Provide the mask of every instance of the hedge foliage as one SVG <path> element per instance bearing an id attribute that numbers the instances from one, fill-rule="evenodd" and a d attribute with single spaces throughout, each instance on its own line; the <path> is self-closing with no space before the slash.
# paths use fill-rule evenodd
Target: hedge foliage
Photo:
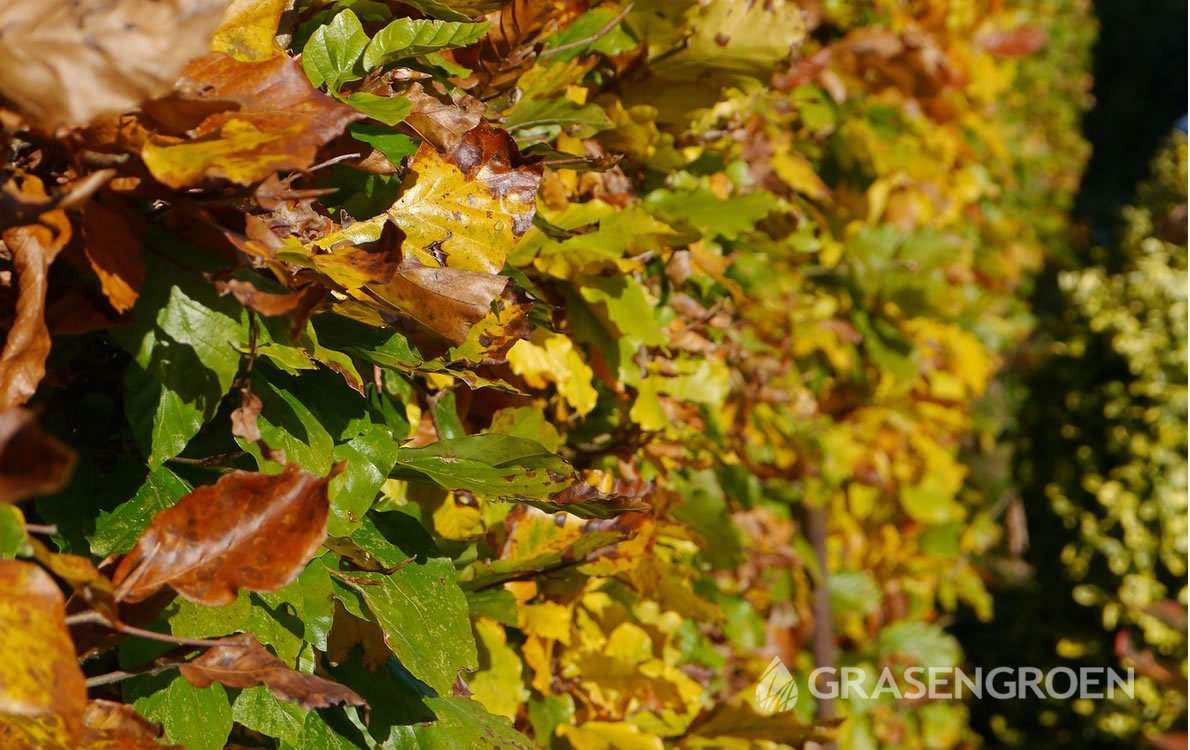
<path id="1" fill-rule="evenodd" d="M 128 0 L 118 30 L 70 23 L 98 55 L 91 89 L 53 89 L 72 76 L 0 74 L 6 98 L 5 293 L 12 323 L 0 363 L 5 500 L 37 500 L 2 507 L 1 627 L 14 635 L 12 663 L 0 668 L 5 747 L 154 747 L 155 727 L 184 748 L 545 748 L 792 747 L 833 739 L 842 748 L 965 747 L 976 741 L 962 702 L 800 701 L 788 712 L 759 705 L 755 686 L 778 656 L 799 686 L 826 659 L 874 677 L 882 666 L 954 667 L 965 657 L 946 625 L 957 612 L 1000 619 L 986 581 L 1020 557 L 1019 501 L 1004 485 L 1012 394 L 993 382 L 1034 326 L 1026 299 L 1045 257 L 1066 254 L 1068 210 L 1087 151 L 1077 127 L 1088 102 L 1087 57 L 1094 30 L 1085 0 L 811 1 L 343 0 L 324 2 L 179 3 L 145 52 L 146 9 Z M 1133 586 L 1130 572 L 1172 566 L 1180 531 L 1145 514 L 1173 509 L 1143 469 L 1102 469 L 1092 495 L 1120 499 L 1098 508 L 1056 486 L 1053 501 L 1142 520 L 1120 581 L 1079 595 L 1162 644 L 1143 608 L 1174 590 Z M 1089 271 L 1065 281 L 1075 310 L 1132 347 L 1118 353 L 1147 373 L 1145 398 L 1170 401 L 1166 342 L 1128 336 L 1129 317 L 1101 317 L 1094 301 L 1129 277 Z M 1112 534 L 1084 524 L 1067 564 L 1114 555 Z M 188 64 L 172 92 L 158 91 L 172 61 L 212 27 L 211 52 Z M 1130 262 L 1146 268 L 1173 251 L 1146 239 L 1139 212 Z M 74 5 L 14 19 L 41 34 Z M 1151 421 L 1131 401 L 1108 419 Z M 1165 438 L 1144 460 L 1173 461 Z M 27 663 L 37 685 L 11 679 Z"/>

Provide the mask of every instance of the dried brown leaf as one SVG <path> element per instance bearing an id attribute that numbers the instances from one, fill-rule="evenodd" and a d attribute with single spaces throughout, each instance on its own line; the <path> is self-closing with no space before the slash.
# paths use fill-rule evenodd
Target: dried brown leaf
<path id="1" fill-rule="evenodd" d="M 103 191 L 92 198 L 84 208 L 82 224 L 87 258 L 100 280 L 103 291 L 114 309 L 121 314 L 130 309 L 135 303 L 145 279 L 145 272 L 140 250 L 145 226 L 143 216 L 130 208 L 123 198 L 109 191 Z"/>
<path id="2" fill-rule="evenodd" d="M 207 51 L 212 34 L 222 16 L 226 0 L 13 0 L 0 5 L 0 92 L 21 109 L 31 121 L 49 130 L 61 124 L 79 125 L 105 113 L 121 112 L 169 89 L 186 63 Z"/>
<path id="3" fill-rule="evenodd" d="M 240 587 L 259 592 L 274 592 L 291 582 L 304 568 L 325 539 L 328 510 L 327 485 L 342 465 L 326 477 L 318 477 L 289 464 L 279 476 L 237 470 L 224 476 L 214 485 L 199 487 L 171 507 L 158 513 L 132 550 L 120 562 L 113 576 L 118 601 L 139 602 L 168 585 L 188 600 L 208 606 L 221 606 L 233 602 Z"/>
<path id="4" fill-rule="evenodd" d="M 217 682 L 227 687 L 244 689 L 264 685 L 280 700 L 294 702 L 307 710 L 338 705 L 366 706 L 364 699 L 352 690 L 340 684 L 317 676 L 296 671 L 265 649 L 252 634 L 243 634 L 225 639 L 226 644 L 210 648 L 203 655 L 179 668 L 183 677 L 196 687 L 203 688 Z"/>
<path id="5" fill-rule="evenodd" d="M 13 503 L 33 496 L 50 494 L 64 487 L 72 472 L 76 458 L 74 452 L 56 439 L 41 432 L 31 411 L 21 408 L 13 408 L 0 412 L 0 502 Z"/>

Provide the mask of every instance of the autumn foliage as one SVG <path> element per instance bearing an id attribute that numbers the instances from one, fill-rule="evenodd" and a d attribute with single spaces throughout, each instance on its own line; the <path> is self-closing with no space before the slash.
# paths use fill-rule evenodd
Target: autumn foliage
<path id="1" fill-rule="evenodd" d="M 0 198 L 0 630 L 8 647 L 0 672 L 0 746 L 7 748 L 635 748 L 972 747 L 963 703 L 800 701 L 788 712 L 757 704 L 755 685 L 775 656 L 801 685 L 815 665 L 955 667 L 964 655 L 945 625 L 958 612 L 989 621 L 995 571 L 1020 561 L 1019 501 L 997 485 L 997 376 L 1033 325 L 1024 300 L 1046 253 L 1066 240 L 1066 210 L 1087 150 L 1076 131 L 1086 100 L 1087 9 L 1081 0 L 946 2 L 467 0 L 19 0 L 0 7 L 0 133 L 6 153 Z"/>

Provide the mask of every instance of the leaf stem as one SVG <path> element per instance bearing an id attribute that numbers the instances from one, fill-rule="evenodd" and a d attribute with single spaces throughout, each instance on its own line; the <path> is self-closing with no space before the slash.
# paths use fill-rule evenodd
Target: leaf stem
<path id="1" fill-rule="evenodd" d="M 52 525 L 36 524 L 26 523 L 26 532 L 33 534 L 53 535 L 58 533 L 58 529 L 57 525 Z"/>

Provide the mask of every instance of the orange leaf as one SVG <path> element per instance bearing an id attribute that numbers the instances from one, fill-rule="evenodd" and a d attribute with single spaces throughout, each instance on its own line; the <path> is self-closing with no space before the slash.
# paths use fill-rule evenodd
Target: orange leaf
<path id="1" fill-rule="evenodd" d="M 223 178 L 244 185 L 259 181 L 282 169 L 302 169 L 312 164 L 319 148 L 341 133 L 347 124 L 364 116 L 353 108 L 318 91 L 310 84 L 299 62 L 284 55 L 257 62 L 242 62 L 220 52 L 201 57 L 186 68 L 180 87 L 181 96 L 191 101 L 238 103 L 240 109 L 209 114 L 190 134 L 197 140 L 179 143 L 177 139 L 153 138 L 141 151 L 147 167 L 158 181 L 175 188 L 197 185 L 207 178 Z"/>
<path id="2" fill-rule="evenodd" d="M 106 191 L 98 194 L 89 201 L 83 210 L 83 231 L 86 242 L 85 251 L 92 268 L 99 277 L 104 293 L 117 312 L 125 312 L 134 305 L 145 279 L 144 265 L 140 254 L 144 228 L 143 217 L 130 209 L 123 200 L 114 194 Z"/>
<path id="3" fill-rule="evenodd" d="M 55 210 L 41 214 L 40 223 L 11 228 L 3 232 L 2 238 L 11 253 L 19 282 L 19 294 L 16 305 L 16 315 L 0 355 L 0 410 L 26 403 L 32 396 L 45 373 L 45 362 L 50 350 L 50 340 L 44 317 L 49 265 L 71 236 L 70 222 L 63 211 Z M 37 177 L 28 177 L 21 186 L 21 192 L 35 199 L 47 199 L 42 183 Z"/>
<path id="4" fill-rule="evenodd" d="M 140 602 L 168 584 L 188 600 L 208 606 L 222 606 L 234 601 L 240 586 L 256 592 L 275 592 L 295 579 L 325 540 L 328 509 L 327 484 L 341 469 L 341 464 L 328 477 L 318 477 L 290 464 L 279 476 L 237 470 L 222 477 L 216 484 L 197 488 L 173 506 L 158 513 L 132 550 L 120 562 L 113 577 L 118 601 Z"/>

